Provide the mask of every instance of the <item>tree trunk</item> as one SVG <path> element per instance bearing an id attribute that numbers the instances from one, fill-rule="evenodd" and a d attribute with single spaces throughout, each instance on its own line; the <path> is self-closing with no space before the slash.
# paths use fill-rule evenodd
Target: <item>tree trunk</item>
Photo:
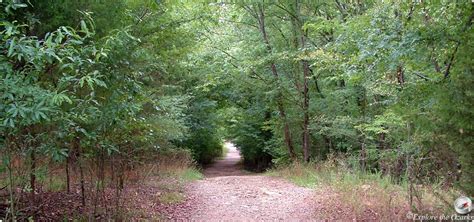
<path id="1" fill-rule="evenodd" d="M 309 103 L 308 86 L 308 82 L 309 66 L 307 61 L 303 61 L 304 76 L 303 93 L 304 100 L 303 103 L 303 110 L 304 114 L 303 123 L 303 145 L 304 159 L 307 163 L 308 162 L 310 157 L 310 153 L 309 134 Z"/>
<path id="2" fill-rule="evenodd" d="M 85 207 L 86 203 L 85 202 L 85 185 L 83 169 L 82 162 L 80 158 L 79 158 L 78 162 L 79 166 L 80 176 L 81 195 L 81 202 L 83 207 Z"/>
<path id="3" fill-rule="evenodd" d="M 360 158 L 360 162 L 361 170 L 364 171 L 366 170 L 366 166 L 367 162 L 366 163 L 367 155 L 366 146 L 365 142 L 362 142 L 361 145 Z"/>
<path id="4" fill-rule="evenodd" d="M 303 119 L 302 146 L 304 161 L 309 162 L 310 156 L 310 146 L 309 121 L 309 92 L 308 79 L 310 76 L 311 70 L 308 61 L 304 59 L 300 60 L 303 71 L 303 85 L 302 89 L 303 101 L 302 107 L 303 111 Z M 295 10 L 292 21 L 295 38 L 295 44 L 297 51 L 300 46 L 304 53 L 306 45 L 306 33 L 302 29 L 303 22 L 300 17 L 300 5 L 298 1 L 295 1 Z M 300 91 L 300 89 L 297 90 Z"/>
<path id="5" fill-rule="evenodd" d="M 66 158 L 66 165 L 65 167 L 66 179 L 67 193 L 70 193 L 70 178 L 69 165 L 70 159 L 69 161 L 70 156 L 69 158 L 70 152 Z"/>
<path id="6" fill-rule="evenodd" d="M 283 96 L 280 90 L 277 97 L 277 105 L 279 113 L 281 119 L 284 123 L 284 136 L 286 145 L 291 159 L 296 160 L 296 153 L 295 155 L 289 124 L 288 124 L 283 102 Z M 268 39 L 266 31 L 265 22 L 265 16 L 264 12 L 263 7 L 259 5 L 258 8 L 258 16 L 259 28 L 262 35 L 263 40 L 266 46 L 268 53 L 272 54 L 272 48 Z M 271 71 L 277 81 L 279 80 L 279 75 L 275 63 L 272 61 L 270 64 Z"/>
<path id="7" fill-rule="evenodd" d="M 7 135 L 6 138 L 5 145 L 6 143 L 6 149 L 8 153 L 8 161 L 7 165 L 9 184 L 9 194 L 10 208 L 10 212 L 12 219 L 10 220 L 15 221 L 16 221 L 15 201 L 14 192 L 14 171 L 13 173 L 14 167 L 12 163 L 13 155 L 10 145 L 11 140 L 11 136 Z"/>
<path id="8" fill-rule="evenodd" d="M 310 158 L 309 129 L 309 96 L 308 79 L 310 75 L 310 69 L 309 64 L 307 60 L 303 60 L 301 61 L 303 68 L 303 115 L 304 113 L 303 122 L 303 149 L 304 159 L 307 163 L 308 162 Z M 305 35 L 300 29 L 301 37 L 301 46 L 304 50 L 305 44 Z"/>
<path id="9" fill-rule="evenodd" d="M 397 68 L 397 78 L 399 85 L 403 87 L 403 86 L 405 82 L 404 71 L 402 66 L 400 64 Z"/>
<path id="10" fill-rule="evenodd" d="M 75 149 L 77 153 L 78 164 L 80 177 L 80 181 L 81 197 L 81 202 L 83 207 L 85 207 L 86 203 L 85 194 L 85 181 L 82 162 L 82 156 L 81 158 L 82 152 L 80 144 L 80 139 L 79 137 L 75 137 L 73 142 L 74 144 Z"/>
<path id="11" fill-rule="evenodd" d="M 115 162 L 115 157 L 112 155 L 110 163 L 111 175 L 111 184 L 114 184 L 115 194 L 115 202 L 114 215 L 116 220 L 120 220 L 122 218 L 119 218 L 120 197 L 120 192 L 118 180 L 116 177 L 116 170 L 114 164 L 115 166 L 116 160 Z"/>
<path id="12" fill-rule="evenodd" d="M 36 183 L 36 155 L 34 147 L 31 151 L 30 156 L 31 161 L 30 170 L 30 178 L 31 196 L 31 203 L 34 204 L 36 203 L 35 199 Z"/>

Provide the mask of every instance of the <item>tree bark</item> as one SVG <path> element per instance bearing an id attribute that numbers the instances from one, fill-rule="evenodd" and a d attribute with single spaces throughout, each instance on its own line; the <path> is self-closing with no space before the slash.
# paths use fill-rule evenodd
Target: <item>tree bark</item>
<path id="1" fill-rule="evenodd" d="M 70 161 L 69 160 L 70 156 L 69 158 L 70 152 L 66 158 L 66 165 L 65 167 L 66 179 L 67 193 L 70 193 L 70 179 L 69 164 Z"/>
<path id="2" fill-rule="evenodd" d="M 309 126 L 309 95 L 308 80 L 310 73 L 310 69 L 309 64 L 307 60 L 303 60 L 301 61 L 303 68 L 303 107 L 302 105 L 303 111 L 303 149 L 304 161 L 308 162 L 310 158 Z M 302 32 L 301 35 L 301 46 L 304 50 L 305 44 L 305 36 Z"/>
<path id="3" fill-rule="evenodd" d="M 307 61 L 303 61 L 303 70 L 304 76 L 303 74 L 304 79 L 303 83 L 303 95 L 304 99 L 303 104 L 303 110 L 304 114 L 303 123 L 303 145 L 304 159 L 307 163 L 308 162 L 310 157 L 310 153 L 309 134 L 309 103 L 308 82 L 309 70 L 309 66 Z M 302 44 L 304 44 L 304 37 L 302 37 Z"/>
<path id="4" fill-rule="evenodd" d="M 366 145 L 364 141 L 362 141 L 361 144 L 360 161 L 361 170 L 364 171 L 366 170 L 367 158 L 367 154 Z"/>
<path id="5" fill-rule="evenodd" d="M 8 161 L 7 166 L 9 185 L 10 212 L 12 219 L 10 220 L 15 221 L 16 221 L 15 201 L 14 186 L 14 167 L 12 163 L 13 155 L 12 149 L 10 145 L 11 141 L 11 136 L 7 135 L 6 134 L 5 139 L 6 149 L 8 153 Z"/>
<path id="6" fill-rule="evenodd" d="M 30 178 L 31 196 L 31 201 L 34 205 L 35 203 L 35 199 L 36 181 L 36 156 L 34 147 L 31 151 L 30 156 L 31 160 L 30 171 Z"/>
<path id="7" fill-rule="evenodd" d="M 404 71 L 402 66 L 400 64 L 397 68 L 397 78 L 399 85 L 403 87 L 403 86 L 405 82 Z"/>
<path id="8" fill-rule="evenodd" d="M 82 162 L 81 158 L 82 152 L 80 144 L 80 139 L 79 137 L 75 137 L 73 142 L 74 144 L 75 149 L 77 153 L 78 164 L 80 177 L 80 181 L 81 197 L 81 202 L 83 207 L 85 207 L 86 203 L 85 194 L 85 180 L 84 175 Z"/>
<path id="9" fill-rule="evenodd" d="M 30 150 L 30 176 L 29 174 L 30 180 L 30 186 L 31 190 L 30 195 L 30 201 L 32 206 L 36 206 L 36 194 L 35 196 L 36 188 L 36 156 L 37 138 L 34 138 L 34 131 L 33 127 L 27 127 L 26 130 L 26 135 L 32 136 L 34 139 L 31 141 L 26 143 Z"/>
<path id="10" fill-rule="evenodd" d="M 279 113 L 281 119 L 284 123 L 284 133 L 285 143 L 287 147 L 290 156 L 294 161 L 296 158 L 296 154 L 295 154 L 290 130 L 283 102 L 283 96 L 280 90 L 277 97 L 277 105 Z M 268 53 L 271 54 L 272 52 L 272 48 L 269 41 L 266 30 L 265 23 L 265 16 L 264 12 L 263 7 L 259 5 L 258 8 L 258 15 L 257 19 L 259 24 L 259 28 L 262 35 L 263 40 L 266 46 Z M 279 76 L 276 65 L 273 61 L 270 64 L 270 68 L 275 79 L 279 80 Z"/>
<path id="11" fill-rule="evenodd" d="M 309 121 L 309 92 L 308 79 L 310 76 L 311 71 L 308 60 L 303 59 L 300 61 L 303 71 L 303 84 L 302 89 L 297 89 L 302 91 L 303 99 L 302 110 L 303 108 L 303 119 L 302 146 L 304 161 L 308 162 L 310 158 L 310 146 Z M 300 5 L 298 1 L 295 1 L 295 12 L 291 13 L 287 11 L 293 19 L 292 23 L 294 28 L 293 29 L 295 33 L 295 47 L 297 51 L 299 46 L 304 52 L 306 45 L 306 33 L 302 29 L 303 22 L 300 16 Z"/>

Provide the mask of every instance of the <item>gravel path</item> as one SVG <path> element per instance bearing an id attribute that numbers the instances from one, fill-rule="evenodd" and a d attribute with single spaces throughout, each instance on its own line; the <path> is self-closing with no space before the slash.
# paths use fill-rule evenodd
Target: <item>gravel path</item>
<path id="1" fill-rule="evenodd" d="M 240 169 L 238 163 L 240 159 L 240 155 L 234 146 L 229 143 L 225 143 L 229 151 L 225 158 L 217 162 L 203 172 L 207 178 L 195 182 L 188 187 L 187 194 L 193 202 L 192 208 L 186 218 L 173 218 L 177 220 L 183 219 L 197 221 L 289 221 L 305 221 L 316 220 L 314 216 L 317 211 L 315 207 L 315 194 L 313 190 L 296 186 L 281 179 L 254 174 L 246 173 Z"/>

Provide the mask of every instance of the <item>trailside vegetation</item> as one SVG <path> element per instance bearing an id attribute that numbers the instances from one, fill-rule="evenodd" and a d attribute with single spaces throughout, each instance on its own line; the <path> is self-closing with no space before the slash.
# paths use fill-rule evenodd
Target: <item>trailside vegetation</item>
<path id="1" fill-rule="evenodd" d="M 178 168 L 208 164 L 221 155 L 224 138 L 231 141 L 240 149 L 246 169 L 260 172 L 272 167 L 288 167 L 300 164 L 319 165 L 338 157 L 338 166 L 350 175 L 364 175 L 407 188 L 409 205 L 414 208 L 423 200 L 418 188 L 433 185 L 447 190 L 454 189 L 468 196 L 474 195 L 474 152 L 473 33 L 474 3 L 467 1 L 325 1 L 185 2 L 144 0 L 84 1 L 49 0 L 45 1 L 10 0 L 0 2 L 0 198 L 0 219 L 9 220 L 48 219 L 43 197 L 52 193 L 61 193 L 79 202 L 78 213 L 93 219 L 123 219 L 124 202 L 122 192 L 136 177 L 139 171 L 154 163 L 162 168 L 182 161 Z M 196 171 L 179 170 L 182 174 L 194 178 L 200 177 Z M 162 199 L 169 202 L 182 199 L 179 194 Z M 317 170 L 317 177 L 324 177 L 326 171 Z M 58 213 L 59 217 L 74 217 Z"/>
<path id="2" fill-rule="evenodd" d="M 204 90 L 195 87 L 203 82 L 189 73 L 185 64 L 180 63 L 194 47 L 195 35 L 180 26 L 189 19 L 188 15 L 178 13 L 177 5 L 152 1 L 52 1 L 41 2 L 3 1 L 1 7 L 0 82 L 0 218 L 6 220 L 48 219 L 44 214 L 48 204 L 44 197 L 52 190 L 64 192 L 67 198 L 79 193 L 79 198 L 74 199 L 85 216 L 90 214 L 94 218 L 116 218 L 121 215 L 124 202 L 121 192 L 133 178 L 139 168 L 151 162 L 156 164 L 163 159 L 155 156 L 166 156 L 176 161 L 188 161 L 187 156 L 170 154 L 169 149 L 184 149 L 199 162 L 207 162 L 221 154 L 221 140 L 217 131 L 216 119 L 211 116 L 214 102 Z M 109 200 L 108 188 L 113 188 L 113 201 Z"/>

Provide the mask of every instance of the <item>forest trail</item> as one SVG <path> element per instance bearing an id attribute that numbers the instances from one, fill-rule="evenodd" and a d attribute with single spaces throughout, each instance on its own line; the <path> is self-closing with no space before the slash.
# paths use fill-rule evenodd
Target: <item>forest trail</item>
<path id="1" fill-rule="evenodd" d="M 195 182 L 188 187 L 187 195 L 191 196 L 193 200 L 198 202 L 188 215 L 192 221 L 251 221 L 302 220 L 306 221 L 316 219 L 312 216 L 317 212 L 314 206 L 316 196 L 313 190 L 307 188 L 299 187 L 291 183 L 281 179 L 262 175 L 245 173 L 240 167 L 239 163 L 240 159 L 240 155 L 237 149 L 230 143 L 225 143 L 226 146 L 229 151 L 224 159 L 218 160 L 211 166 L 204 171 L 206 178 Z"/>
<path id="2" fill-rule="evenodd" d="M 224 145 L 227 150 L 227 153 L 225 157 L 214 162 L 212 165 L 205 169 L 204 174 L 207 178 L 226 176 L 241 176 L 247 174 L 246 172 L 242 171 L 240 163 L 241 157 L 239 152 L 235 146 L 231 142 L 226 142 Z"/>

